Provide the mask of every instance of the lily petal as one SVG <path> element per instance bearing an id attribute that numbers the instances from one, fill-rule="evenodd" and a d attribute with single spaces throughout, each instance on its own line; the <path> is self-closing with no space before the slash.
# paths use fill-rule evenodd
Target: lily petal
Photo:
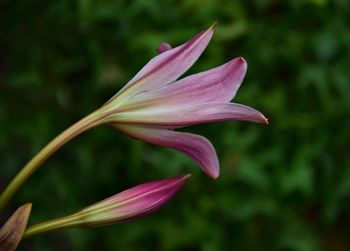
<path id="1" fill-rule="evenodd" d="M 222 65 L 207 71 L 192 75 L 160 88 L 139 94 L 130 99 L 123 107 L 124 108 L 137 105 L 142 106 L 165 104 L 182 104 L 180 103 L 192 104 L 208 102 L 227 102 L 233 99 L 244 78 L 247 68 L 247 64 L 243 57 L 238 57 Z"/>
<path id="2" fill-rule="evenodd" d="M 122 124 L 115 124 L 113 126 L 135 138 L 149 143 L 167 147 L 175 149 L 187 155 L 195 161 L 201 168 L 204 172 L 208 174 L 211 178 L 216 179 L 219 174 L 219 163 L 217 155 L 214 148 L 210 142 L 210 141 L 203 137 L 198 135 L 159 128 L 155 128 L 143 126 L 128 125 Z"/>
<path id="3" fill-rule="evenodd" d="M 105 123 L 127 123 L 159 126 L 169 128 L 178 128 L 193 125 L 221 121 L 231 120 L 248 121 L 267 124 L 267 120 L 262 113 L 250 107 L 244 105 L 233 103 L 202 103 L 200 104 L 188 105 L 166 106 L 143 108 L 113 114 L 105 119 Z"/>
<path id="4" fill-rule="evenodd" d="M 208 44 L 214 32 L 214 25 L 208 29 L 201 32 L 187 42 L 177 47 L 165 51 L 152 59 L 113 97 L 104 106 L 113 107 L 118 104 L 122 104 L 126 100 L 138 93 L 150 90 L 153 88 L 162 86 L 174 81 L 189 69 L 200 56 Z"/>

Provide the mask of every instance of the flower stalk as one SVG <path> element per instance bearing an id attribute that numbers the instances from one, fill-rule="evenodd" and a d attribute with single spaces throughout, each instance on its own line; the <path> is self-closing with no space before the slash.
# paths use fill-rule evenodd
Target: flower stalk
<path id="1" fill-rule="evenodd" d="M 61 147 L 66 143 L 78 135 L 91 128 L 97 125 L 100 120 L 106 115 L 97 111 L 92 113 L 79 121 L 67 129 L 59 135 L 54 139 L 47 145 L 25 165 L 22 169 L 15 177 L 5 189 L 2 193 L 0 197 L 0 211 L 5 207 L 8 202 L 21 186 L 42 163 L 53 154 Z"/>
<path id="2" fill-rule="evenodd" d="M 23 236 L 23 238 L 27 238 L 36 235 L 48 232 L 60 230 L 69 228 L 70 227 L 78 225 L 79 219 L 77 215 L 70 215 L 68 216 L 67 216 L 55 219 L 41 223 L 38 224 L 27 228 Z"/>

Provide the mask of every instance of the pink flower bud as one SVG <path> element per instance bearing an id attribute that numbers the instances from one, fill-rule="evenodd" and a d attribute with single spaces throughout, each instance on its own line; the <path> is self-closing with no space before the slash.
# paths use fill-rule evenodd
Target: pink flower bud
<path id="1" fill-rule="evenodd" d="M 145 183 L 124 191 L 84 209 L 74 214 L 35 225 L 27 228 L 24 237 L 28 237 L 47 232 L 61 229 L 79 227 L 89 227 L 113 224 L 122 222 L 138 218 L 152 213 L 158 209 L 174 196 L 182 187 L 190 176 L 189 174 L 172 178 Z"/>
<path id="2" fill-rule="evenodd" d="M 80 215 L 80 220 L 83 226 L 94 226 L 110 224 L 126 221 L 141 217 L 152 213 L 158 209 L 176 194 L 185 183 L 185 181 L 191 176 L 189 175 L 181 176 L 142 184 L 127 190 L 79 211 L 76 215 Z"/>

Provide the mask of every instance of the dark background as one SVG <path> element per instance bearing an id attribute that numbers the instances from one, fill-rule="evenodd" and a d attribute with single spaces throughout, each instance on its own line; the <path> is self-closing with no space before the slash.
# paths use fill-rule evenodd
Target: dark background
<path id="1" fill-rule="evenodd" d="M 0 159 L 1 167 L 0 190 L 4 187 L 28 160 L 56 135 L 73 123 L 96 109 L 119 90 L 146 62 L 156 54 L 155 49 L 164 41 L 177 45 L 184 42 L 201 30 L 218 21 L 217 30 L 211 43 L 204 54 L 188 74 L 211 68 L 238 56 L 244 56 L 248 63 L 248 74 L 234 101 L 260 109 L 269 119 L 270 125 L 266 126 L 244 122 L 228 122 L 197 126 L 185 129 L 208 137 L 216 147 L 221 164 L 221 176 L 215 182 L 202 173 L 190 159 L 180 153 L 134 140 L 106 126 L 92 129 L 66 145 L 40 168 L 17 194 L 5 213 L 8 215 L 26 201 L 34 202 L 30 224 L 36 223 L 71 213 L 113 194 L 140 183 L 193 172 L 191 180 L 177 196 L 154 215 L 137 221 L 93 229 L 68 230 L 39 236 L 23 241 L 19 250 L 125 250 L 132 251 L 155 250 L 227 251 L 234 250 L 339 251 L 350 250 L 350 161 L 349 157 L 350 143 L 350 56 L 350 5 L 348 0 L 271 1 L 265 0 L 245 1 L 195 0 L 185 1 L 169 0 L 105 1 L 89 0 L 67 1 L 18 1 L 0 0 Z"/>

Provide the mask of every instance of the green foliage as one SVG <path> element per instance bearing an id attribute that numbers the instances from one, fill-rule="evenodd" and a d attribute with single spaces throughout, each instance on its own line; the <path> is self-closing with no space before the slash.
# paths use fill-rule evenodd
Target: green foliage
<path id="1" fill-rule="evenodd" d="M 197 32 L 218 21 L 217 32 L 207 50 L 190 72 L 197 72 L 223 63 L 236 56 L 245 56 L 249 66 L 246 78 L 235 100 L 263 111 L 270 121 L 270 126 L 235 122 L 198 126 L 186 129 L 206 136 L 215 144 L 221 163 L 221 176 L 215 183 L 202 173 L 191 160 L 177 152 L 136 141 L 107 127 L 95 128 L 69 143 L 44 165 L 19 192 L 11 205 L 12 210 L 27 201 L 33 202 L 31 224 L 70 213 L 136 184 L 190 172 L 194 174 L 189 183 L 177 197 L 153 216 L 137 221 L 103 228 L 71 230 L 39 236 L 24 241 L 20 249 L 27 250 L 123 250 L 133 251 L 154 250 L 201 250 L 205 251 L 258 250 L 314 251 L 318 250 L 341 251 L 350 249 L 350 158 L 350 77 L 349 73 L 350 55 L 349 1 L 343 0 L 254 1 L 204 0 L 177 1 L 173 0 L 99 1 L 88 0 L 72 1 L 11 1 L 1 0 L 0 5 L 0 150 L 1 167 L 0 190 L 35 153 L 61 131 L 102 104 L 130 79 L 154 54 L 159 43 L 166 41 L 174 45 L 184 42 Z"/>

